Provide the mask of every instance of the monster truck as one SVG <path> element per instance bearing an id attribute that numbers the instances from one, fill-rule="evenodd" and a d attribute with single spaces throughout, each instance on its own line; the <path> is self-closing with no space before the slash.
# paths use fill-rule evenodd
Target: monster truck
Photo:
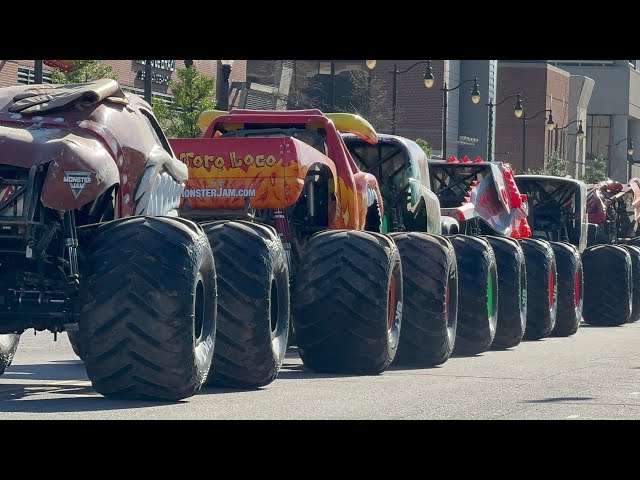
<path id="1" fill-rule="evenodd" d="M 638 221 L 640 217 L 640 179 L 633 178 L 626 185 L 610 180 L 600 182 L 596 184 L 587 185 L 587 211 L 589 224 L 588 245 L 625 243 L 632 244 L 640 244 L 638 238 Z"/>
<path id="2" fill-rule="evenodd" d="M 400 255 L 394 241 L 381 233 L 364 231 L 372 224 L 379 224 L 383 203 L 375 176 L 359 171 L 335 127 L 340 122 L 375 144 L 378 134 L 364 118 L 340 114 L 332 120 L 315 109 L 291 111 L 258 111 L 235 109 L 229 112 L 209 111 L 200 115 L 201 139 L 170 139 L 173 149 L 190 170 L 180 215 L 198 221 L 207 235 L 216 259 L 218 282 L 218 329 L 212 370 L 207 384 L 237 388 L 253 388 L 269 384 L 279 373 L 288 341 L 290 315 L 294 328 L 298 352 L 305 365 L 314 371 L 365 374 L 376 374 L 385 370 L 395 358 L 401 325 L 403 298 L 403 281 Z"/>
<path id="3" fill-rule="evenodd" d="M 588 295 L 585 304 L 585 322 L 590 324 L 617 325 L 637 321 L 640 317 L 640 251 L 637 233 L 637 222 L 640 217 L 640 180 L 633 178 L 626 185 L 609 180 L 586 186 L 586 215 L 588 216 L 587 239 L 588 250 L 592 259 L 594 274 L 589 276 L 585 258 L 585 287 L 588 291 L 599 291 L 599 295 Z M 627 253 L 630 258 L 630 265 L 627 259 Z"/>
<path id="4" fill-rule="evenodd" d="M 588 245 L 600 245 L 604 244 L 617 245 L 627 250 L 631 258 L 631 311 L 628 321 L 634 322 L 640 319 L 640 240 L 638 236 L 640 232 L 638 222 L 640 218 L 640 179 L 633 178 L 625 185 L 609 180 L 587 186 L 587 211 L 589 223 L 588 240 Z M 627 286 L 623 279 L 625 275 L 620 274 L 620 280 L 611 285 L 607 283 L 600 285 L 604 281 L 603 277 L 594 278 L 594 288 L 610 291 L 613 298 L 623 298 L 627 291 Z M 623 319 L 625 312 L 616 311 L 600 315 L 596 312 L 588 316 L 588 323 L 603 322 L 610 325 L 624 323 Z M 617 263 L 619 269 L 626 262 Z M 615 268 L 612 264 L 607 264 L 608 269 Z M 599 307 L 605 308 L 603 305 L 594 305 L 594 308 Z M 622 308 L 619 304 L 618 309 Z"/>
<path id="5" fill-rule="evenodd" d="M 344 132 L 342 136 L 348 149 L 360 169 L 376 176 L 380 185 L 384 206 L 381 216 L 368 223 L 367 228 L 389 234 L 398 247 L 402 260 L 404 293 L 403 316 L 403 325 L 395 363 L 412 366 L 433 366 L 444 363 L 450 356 L 454 348 L 458 323 L 458 267 L 453 246 L 458 240 L 442 236 L 440 205 L 438 199 L 430 189 L 430 180 L 427 158 L 424 152 L 414 141 L 395 135 L 378 134 L 378 143 L 373 144 L 352 133 Z"/>
<path id="6" fill-rule="evenodd" d="M 201 388 L 212 363 L 216 324 L 216 275 L 212 252 L 202 228 L 194 222 L 177 217 L 177 210 L 188 173 L 186 166 L 175 157 L 148 104 L 135 95 L 123 93 L 118 83 L 107 78 L 93 82 L 61 85 L 24 85 L 0 89 L 0 326 L 0 372 L 9 365 L 21 334 L 30 327 L 37 331 L 68 332 L 75 350 L 81 356 L 94 389 L 106 397 L 133 399 L 144 398 L 175 400 L 191 396 Z"/>
<path id="7" fill-rule="evenodd" d="M 640 248 L 620 243 L 632 238 L 621 238 L 619 233 L 632 234 L 631 222 L 627 206 L 631 206 L 635 191 L 614 182 L 603 182 L 596 185 L 587 185 L 574 179 L 529 175 L 517 175 L 516 180 L 520 188 L 528 194 L 532 208 L 532 223 L 535 236 L 572 244 L 581 253 L 584 273 L 584 291 L 587 295 L 582 295 L 577 276 L 575 280 L 575 294 L 572 302 L 570 292 L 558 306 L 566 312 L 566 318 L 570 318 L 571 309 L 575 306 L 576 316 L 581 302 L 583 302 L 583 320 L 587 323 L 597 325 L 617 325 L 637 320 L 640 315 Z M 569 332 L 578 328 L 571 320 L 563 328 Z M 572 281 L 566 276 L 567 291 Z"/>
<path id="8" fill-rule="evenodd" d="M 554 176 L 534 175 L 516 175 L 515 179 L 519 189 L 527 195 L 529 206 L 529 222 L 534 238 L 541 239 L 549 242 L 553 248 L 558 268 L 558 314 L 553 334 L 559 336 L 569 336 L 575 334 L 579 327 L 581 319 L 588 317 L 593 300 L 600 301 L 600 295 L 585 295 L 584 292 L 597 291 L 590 288 L 590 284 L 603 274 L 592 261 L 603 252 L 587 247 L 587 238 L 588 228 L 586 207 L 587 203 L 586 186 L 582 181 Z M 614 254 L 625 254 L 621 251 Z"/>
<path id="9" fill-rule="evenodd" d="M 499 348 L 515 347 L 524 339 L 536 340 L 548 336 L 555 327 L 557 312 L 557 268 L 553 245 L 545 241 L 531 238 L 531 232 L 527 221 L 528 209 L 527 196 L 520 193 L 514 179 L 514 172 L 509 164 L 500 162 L 485 162 L 479 157 L 473 160 L 465 156 L 461 159 L 429 160 L 433 190 L 440 200 L 442 214 L 450 222 L 444 224 L 450 234 L 465 234 L 461 238 L 468 246 L 476 245 L 476 257 L 470 256 L 465 258 L 483 258 L 490 265 L 495 256 L 499 299 L 494 295 L 487 297 L 487 308 L 497 302 L 497 315 L 488 315 L 473 302 L 478 302 L 478 292 L 484 292 L 495 286 L 483 287 L 485 276 L 478 280 L 473 265 L 476 260 L 467 260 L 469 266 L 464 267 L 466 282 L 460 288 L 461 296 L 460 323 L 466 323 L 470 328 L 469 351 L 481 351 L 490 347 Z"/>

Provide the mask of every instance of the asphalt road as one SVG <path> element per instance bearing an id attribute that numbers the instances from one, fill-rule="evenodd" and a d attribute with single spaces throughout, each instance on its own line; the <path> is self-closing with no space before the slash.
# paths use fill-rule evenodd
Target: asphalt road
<path id="1" fill-rule="evenodd" d="M 92 388 L 82 362 L 75 357 L 64 333 L 54 343 L 52 334 L 27 332 L 23 335 L 13 364 L 0 379 L 0 419 L 352 419 L 640 419 L 640 322 L 619 327 L 598 328 L 583 325 L 575 336 L 568 338 L 553 338 L 523 343 L 511 351 L 491 351 L 475 357 L 454 357 L 438 368 L 409 370 L 394 368 L 378 376 L 360 377 L 319 375 L 305 370 L 294 349 L 290 350 L 278 379 L 267 387 L 252 391 L 205 389 L 194 397 L 175 403 L 112 401 L 98 395 Z"/>

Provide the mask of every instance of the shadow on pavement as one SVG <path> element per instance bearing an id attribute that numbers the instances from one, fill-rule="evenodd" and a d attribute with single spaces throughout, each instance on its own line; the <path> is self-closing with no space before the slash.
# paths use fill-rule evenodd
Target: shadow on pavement
<path id="1" fill-rule="evenodd" d="M 52 361 L 53 364 L 37 364 L 11 365 L 0 379 L 0 412 L 28 413 L 100 411 L 119 409 L 131 409 L 170 405 L 184 402 L 135 401 L 111 400 L 99 395 L 88 382 L 86 371 L 83 362 L 79 360 Z M 37 398 L 45 395 L 61 395 L 69 395 L 69 398 Z M 6 379 L 14 381 L 10 382 L 2 382 Z M 25 399 L 29 401 L 14 402 Z"/>
<path id="2" fill-rule="evenodd" d="M 579 328 L 596 329 L 607 329 L 624 327 L 630 324 L 626 323 L 619 325 L 596 325 L 592 324 L 582 323 Z"/>
<path id="3" fill-rule="evenodd" d="M 585 401 L 594 400 L 594 397 L 553 397 L 549 398 L 536 400 L 527 400 L 521 403 L 559 403 L 564 402 Z"/>
<path id="4" fill-rule="evenodd" d="M 176 402 L 134 401 L 111 400 L 98 395 L 91 386 L 66 383 L 67 384 L 31 384 L 9 384 L 0 386 L 0 412 L 25 413 L 87 412 L 145 408 L 182 403 L 185 401 Z M 69 398 L 28 398 L 43 395 L 70 394 Z M 87 398 L 83 395 L 93 395 Z"/>
<path id="5" fill-rule="evenodd" d="M 296 348 L 294 347 L 290 347 L 287 351 L 280 371 L 275 381 L 282 379 L 289 380 L 329 378 L 340 378 L 363 377 L 364 375 L 355 374 L 319 373 L 307 368 L 300 362 L 300 358 Z"/>
<path id="6" fill-rule="evenodd" d="M 0 382 L 4 379 L 31 380 L 87 380 L 87 374 L 82 360 L 64 360 L 62 361 L 53 361 L 46 364 L 12 364 L 0 378 Z"/>

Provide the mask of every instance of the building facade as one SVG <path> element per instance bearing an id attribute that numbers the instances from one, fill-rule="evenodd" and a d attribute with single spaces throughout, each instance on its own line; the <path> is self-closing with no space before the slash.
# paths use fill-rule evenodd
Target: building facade
<path id="1" fill-rule="evenodd" d="M 576 75 L 587 77 L 595 81 L 591 100 L 588 105 L 585 125 L 586 139 L 585 149 L 587 162 L 601 154 L 607 161 L 609 175 L 612 179 L 626 182 L 630 176 L 640 176 L 640 167 L 634 166 L 632 170 L 627 160 L 627 144 L 630 138 L 640 140 L 640 60 L 550 60 L 549 63 Z"/>
<path id="2" fill-rule="evenodd" d="M 587 120 L 586 109 L 591 97 L 594 80 L 580 75 L 572 75 L 567 71 L 542 61 L 498 61 L 498 92 L 496 104 L 514 94 L 520 94 L 524 113 L 519 119 L 514 113 L 515 101 L 508 101 L 496 107 L 496 149 L 494 157 L 497 161 L 504 161 L 512 164 L 518 173 L 530 170 L 538 170 L 544 167 L 554 153 L 561 158 L 567 160 L 567 173 L 574 177 L 579 177 L 584 172 L 585 156 L 584 140 L 579 138 L 577 134 L 581 120 L 585 133 Z M 556 127 L 551 131 L 547 128 L 550 113 Z"/>
<path id="3" fill-rule="evenodd" d="M 358 113 L 369 120 L 382 133 L 394 133 L 412 139 L 423 138 L 429 143 L 434 157 L 441 157 L 443 149 L 444 84 L 452 91 L 447 92 L 446 138 L 448 155 L 487 158 L 488 118 L 485 104 L 488 97 L 494 93 L 496 85 L 496 60 L 431 60 L 434 82 L 431 88 L 425 87 L 424 78 L 427 60 L 377 60 L 374 70 L 367 69 L 365 60 L 248 60 L 247 65 L 247 80 L 243 105 L 247 108 L 317 108 L 327 111 L 338 110 Z M 479 104 L 471 103 L 471 90 L 474 83 L 468 82 L 458 89 L 459 83 L 478 77 L 481 100 Z M 395 104 L 393 96 L 394 75 L 396 90 Z"/>

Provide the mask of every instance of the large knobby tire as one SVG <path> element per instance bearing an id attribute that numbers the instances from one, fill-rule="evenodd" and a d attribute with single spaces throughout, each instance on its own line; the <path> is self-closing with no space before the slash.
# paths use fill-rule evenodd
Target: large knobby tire
<path id="1" fill-rule="evenodd" d="M 640 247 L 632 245 L 620 245 L 623 247 L 629 252 L 631 258 L 632 268 L 632 312 L 628 321 L 629 323 L 637 321 L 640 317 Z"/>
<path id="2" fill-rule="evenodd" d="M 67 331 L 67 336 L 74 353 L 82 360 L 82 350 L 79 337 L 79 331 Z"/>
<path id="3" fill-rule="evenodd" d="M 557 268 L 553 251 L 548 241 L 537 239 L 527 238 L 519 241 L 525 255 L 527 279 L 527 321 L 524 338 L 526 340 L 537 340 L 550 336 L 556 322 L 558 301 L 557 290 Z"/>
<path id="4" fill-rule="evenodd" d="M 11 364 L 14 356 L 17 349 L 20 338 L 20 334 L 0 334 L 0 375 L 2 375 L 5 371 Z"/>
<path id="5" fill-rule="evenodd" d="M 583 259 L 585 298 L 583 315 L 585 323 L 592 325 L 611 326 L 617 326 L 627 323 L 632 314 L 632 263 L 630 253 L 620 245 L 597 245 L 584 250 Z"/>
<path id="6" fill-rule="evenodd" d="M 218 294 L 217 329 L 213 363 L 206 385 L 237 388 L 255 388 L 267 385 L 277 378 L 286 350 L 290 316 L 289 287 L 289 274 L 285 252 L 280 238 L 272 227 L 245 221 L 220 221 L 201 224 L 209 240 L 216 264 Z"/>
<path id="7" fill-rule="evenodd" d="M 311 237 L 305 246 L 298 271 L 293 302 L 295 331 L 298 351 L 306 367 L 319 372 L 358 374 L 377 374 L 385 371 L 395 358 L 400 334 L 403 300 L 403 282 L 400 255 L 392 239 L 385 235 L 370 232 L 343 230 L 333 230 L 319 233 Z"/>
<path id="8" fill-rule="evenodd" d="M 458 276 L 455 252 L 449 240 L 445 237 L 416 232 L 390 234 L 399 249 L 402 261 L 404 297 L 402 327 L 397 354 L 394 363 L 400 365 L 427 367 L 442 364 L 450 357 L 455 343 L 457 323 L 458 287 Z"/>
<path id="9" fill-rule="evenodd" d="M 496 256 L 499 299 L 498 308 L 498 319 L 495 336 L 491 348 L 495 349 L 505 349 L 512 348 L 521 343 L 526 327 L 527 315 L 527 294 L 526 269 L 524 253 L 521 247 L 515 239 L 504 237 L 486 236 L 484 237 L 490 244 Z"/>
<path id="10" fill-rule="evenodd" d="M 490 348 L 495 336 L 498 318 L 498 284 L 496 260 L 491 246 L 488 241 L 482 238 L 462 235 L 449 236 L 455 251 L 457 262 L 459 281 L 458 300 L 459 298 L 457 332 L 453 354 L 458 355 L 475 355 L 485 352 Z"/>
<path id="11" fill-rule="evenodd" d="M 580 253 L 576 247 L 567 243 L 549 242 L 553 250 L 557 269 L 557 278 L 558 302 L 556 322 L 551 334 L 552 336 L 567 337 L 576 333 L 581 321 L 584 302 L 584 293 L 583 268 Z"/>
<path id="12" fill-rule="evenodd" d="M 109 222 L 100 226 L 83 248 L 86 264 L 81 266 L 84 276 L 81 286 L 82 307 L 79 322 L 80 345 L 88 376 L 96 391 L 110 398 L 178 400 L 192 396 L 201 388 L 209 372 L 213 356 L 216 320 L 216 276 L 213 258 L 208 241 L 200 226 L 186 219 L 171 217 L 132 217 Z"/>

